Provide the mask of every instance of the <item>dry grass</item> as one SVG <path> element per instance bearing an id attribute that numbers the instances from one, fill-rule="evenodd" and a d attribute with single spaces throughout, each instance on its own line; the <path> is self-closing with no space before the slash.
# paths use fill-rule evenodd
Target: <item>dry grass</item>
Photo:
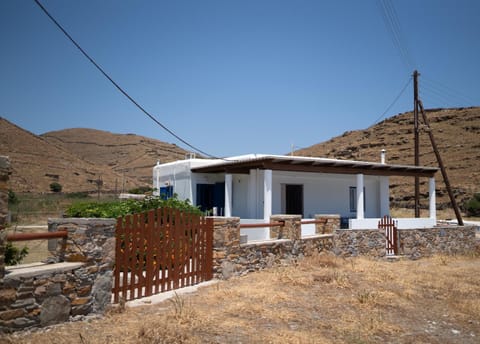
<path id="1" fill-rule="evenodd" d="M 8 336 L 3 341 L 8 343 L 255 343 L 478 343 L 480 339 L 480 257 L 439 256 L 415 261 L 403 260 L 392 262 L 362 258 L 342 258 L 331 255 L 319 255 L 302 260 L 295 266 L 274 268 L 242 277 L 220 282 L 189 296 L 177 296 L 161 304 L 127 309 L 123 312 L 112 312 L 101 319 L 65 324 L 34 332 Z"/>

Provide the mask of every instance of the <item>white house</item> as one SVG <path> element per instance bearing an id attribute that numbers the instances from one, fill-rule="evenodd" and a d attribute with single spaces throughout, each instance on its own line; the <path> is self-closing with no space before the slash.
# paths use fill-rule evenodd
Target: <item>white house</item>
<path id="1" fill-rule="evenodd" d="M 435 188 L 434 175 L 439 169 L 431 167 L 385 164 L 383 157 L 381 163 L 308 157 L 254 154 L 222 159 L 198 159 L 194 157 L 179 161 L 156 165 L 153 169 L 153 185 L 157 192 L 166 196 L 177 194 L 180 199 L 188 199 L 203 210 L 214 210 L 218 216 L 238 216 L 246 223 L 250 219 L 261 219 L 267 222 L 272 214 L 300 214 L 305 218 L 312 218 L 317 214 L 339 214 L 350 229 L 377 228 L 379 218 L 389 214 L 389 176 L 405 176 L 429 178 L 429 218 L 398 219 L 398 228 L 415 228 L 430 227 L 436 225 Z"/>

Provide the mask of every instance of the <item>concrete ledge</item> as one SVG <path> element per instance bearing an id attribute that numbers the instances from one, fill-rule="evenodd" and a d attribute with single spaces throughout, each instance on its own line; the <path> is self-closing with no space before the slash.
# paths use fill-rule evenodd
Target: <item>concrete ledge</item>
<path id="1" fill-rule="evenodd" d="M 5 279 L 13 278 L 26 277 L 30 277 L 52 273 L 56 272 L 60 273 L 73 270 L 83 266 L 86 263 L 76 262 L 64 262 L 60 263 L 50 264 L 41 263 L 23 264 L 12 266 L 5 267 L 6 272 Z"/>
<path id="2" fill-rule="evenodd" d="M 275 239 L 273 240 L 267 240 L 249 241 L 249 242 L 245 244 L 242 244 L 239 246 L 243 248 L 248 247 L 254 247 L 260 245 L 274 245 L 282 243 L 291 242 L 293 241 L 290 239 Z"/>

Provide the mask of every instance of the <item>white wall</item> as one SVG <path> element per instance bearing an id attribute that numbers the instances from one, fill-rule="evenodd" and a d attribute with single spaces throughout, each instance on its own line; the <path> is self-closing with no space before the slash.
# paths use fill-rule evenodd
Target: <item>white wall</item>
<path id="1" fill-rule="evenodd" d="M 272 214 L 283 214 L 282 203 L 282 184 L 303 184 L 304 200 L 304 217 L 311 218 L 316 214 L 339 214 L 343 217 L 356 218 L 356 213 L 350 212 L 349 201 L 349 186 L 356 186 L 356 175 L 343 175 L 273 171 L 272 186 Z M 182 199 L 189 199 L 194 205 L 196 201 L 196 183 L 212 184 L 225 181 L 225 174 L 191 173 L 190 169 L 207 163 L 209 160 L 191 159 L 160 165 L 154 167 L 154 184 L 156 179 L 155 173 L 159 172 L 159 180 L 160 186 L 173 185 L 175 193 Z M 232 180 L 233 197 L 232 202 L 232 216 L 238 216 L 242 218 L 263 218 L 263 185 L 264 171 L 255 169 L 252 176 L 245 174 L 234 174 Z M 376 218 L 380 217 L 379 186 L 379 177 L 366 175 L 364 181 L 366 192 L 366 206 L 365 217 L 371 217 Z"/>
<path id="2" fill-rule="evenodd" d="M 232 215 L 242 218 L 249 218 L 250 216 L 248 206 L 248 196 L 249 178 L 249 174 L 234 174 L 232 177 L 233 202 L 232 209 Z"/>
<path id="3" fill-rule="evenodd" d="M 345 217 L 356 217 L 356 212 L 350 212 L 349 195 L 349 186 L 356 187 L 356 175 L 342 175 L 307 173 L 285 172 L 273 171 L 273 214 L 281 214 L 284 209 L 282 209 L 282 184 L 302 184 L 304 195 L 304 217 L 313 218 L 315 214 L 339 214 Z M 378 198 L 379 192 L 378 181 L 378 177 L 372 176 L 365 176 L 366 202 L 366 206 L 365 217 L 378 217 L 380 204 Z"/>

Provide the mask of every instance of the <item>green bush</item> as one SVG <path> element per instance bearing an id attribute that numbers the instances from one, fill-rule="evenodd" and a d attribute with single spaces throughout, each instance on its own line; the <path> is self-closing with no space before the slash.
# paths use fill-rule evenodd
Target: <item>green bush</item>
<path id="1" fill-rule="evenodd" d="M 50 185 L 50 190 L 53 192 L 58 193 L 62 191 L 62 185 L 57 182 L 52 182 Z"/>
<path id="2" fill-rule="evenodd" d="M 72 199 L 82 199 L 90 197 L 88 192 L 72 192 L 67 194 L 66 193 L 66 197 Z"/>
<path id="3" fill-rule="evenodd" d="M 68 217 L 115 218 L 129 214 L 145 212 L 149 210 L 161 208 L 165 207 L 177 209 L 187 212 L 201 214 L 201 211 L 196 207 L 191 204 L 188 200 L 184 201 L 180 200 L 176 197 L 173 197 L 166 200 L 156 197 L 150 197 L 143 200 L 135 200 L 131 199 L 108 202 L 81 202 L 73 204 L 65 210 L 65 216 Z"/>
<path id="4" fill-rule="evenodd" d="M 8 265 L 16 265 L 20 263 L 28 253 L 28 249 L 26 246 L 21 249 L 16 248 L 18 247 L 13 246 L 11 242 L 7 242 L 5 248 L 5 264 Z"/>
<path id="5" fill-rule="evenodd" d="M 19 201 L 18 197 L 15 193 L 14 191 L 9 189 L 8 192 L 8 204 L 9 206 L 16 205 L 20 202 Z"/>
<path id="6" fill-rule="evenodd" d="M 153 189 L 150 187 L 141 186 L 133 189 L 128 190 L 128 193 L 133 194 L 145 194 L 150 193 L 155 189 Z"/>
<path id="7" fill-rule="evenodd" d="M 480 216 L 480 193 L 476 193 L 471 199 L 466 202 L 465 207 L 467 215 L 468 216 Z"/>

